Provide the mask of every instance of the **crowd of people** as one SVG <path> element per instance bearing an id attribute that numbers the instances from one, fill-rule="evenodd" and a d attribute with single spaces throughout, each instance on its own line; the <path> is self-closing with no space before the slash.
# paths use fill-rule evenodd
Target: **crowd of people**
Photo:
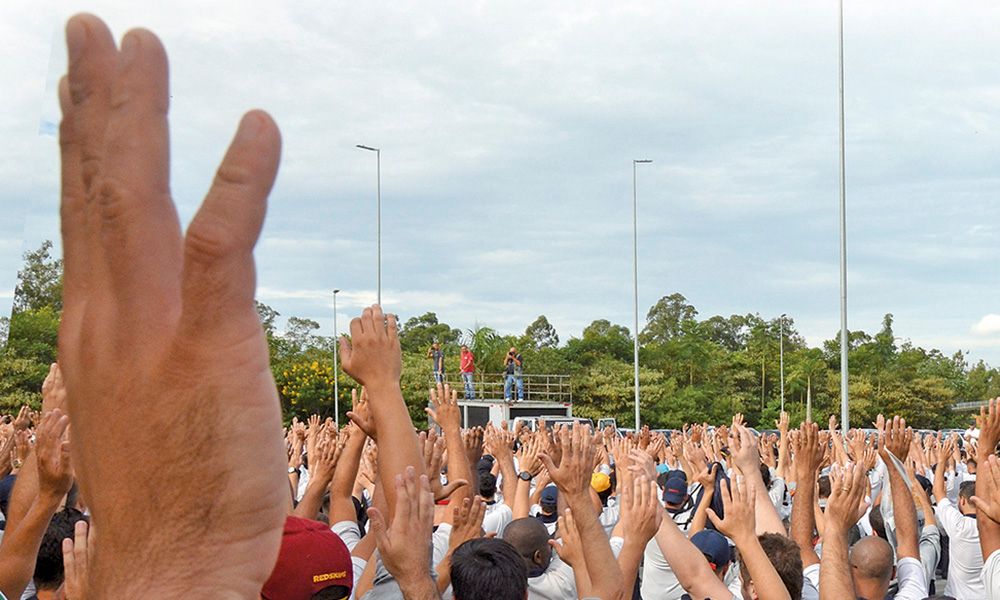
<path id="1" fill-rule="evenodd" d="M 1000 598 L 1000 399 L 989 402 L 977 416 L 978 436 L 917 436 L 900 416 L 877 421 L 874 434 L 805 422 L 793 429 L 783 414 L 773 435 L 756 435 L 737 414 L 727 424 L 697 424 L 675 433 L 592 431 L 588 426 L 463 428 L 456 391 L 441 383 L 430 391 L 428 414 L 434 427 L 417 431 L 400 392 L 401 359 L 396 319 L 375 306 L 365 309 L 339 343 L 344 370 L 360 383 L 346 424 L 314 416 L 283 428 L 264 337 L 254 306 L 254 248 L 280 155 L 279 131 L 269 117 L 257 111 L 246 114 L 202 206 L 183 235 L 169 193 L 166 54 L 157 37 L 144 30 L 128 32 L 119 47 L 98 18 L 81 14 L 68 22 L 69 74 L 60 82 L 62 175 L 61 208 L 65 273 L 58 359 L 42 389 L 41 412 L 24 409 L 0 427 L 1 510 L 0 595 L 6 598 L 235 598 L 277 600 L 360 598 L 499 600 L 596 598 L 693 599 Z"/>

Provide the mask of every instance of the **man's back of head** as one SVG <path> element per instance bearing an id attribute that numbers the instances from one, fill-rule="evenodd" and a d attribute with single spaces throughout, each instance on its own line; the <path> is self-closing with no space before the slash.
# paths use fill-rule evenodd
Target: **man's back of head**
<path id="1" fill-rule="evenodd" d="M 479 538 L 465 542 L 454 551 L 451 560 L 451 580 L 455 600 L 524 600 L 527 595 L 527 565 L 514 546 L 505 541 L 493 538 Z"/>
<path id="2" fill-rule="evenodd" d="M 766 555 L 784 584 L 792 600 L 801 600 L 803 583 L 803 567 L 798 545 L 786 536 L 773 533 L 766 533 L 757 537 Z M 746 582 L 750 581 L 750 577 L 745 565 L 741 564 L 741 576 L 744 581 L 744 588 L 746 591 Z"/>
<path id="3" fill-rule="evenodd" d="M 519 556 L 536 567 L 544 569 L 548 566 L 551 556 L 548 542 L 550 538 L 547 528 L 539 520 L 531 517 L 527 517 L 511 521 L 504 530 L 504 540 L 514 548 Z"/>
<path id="4" fill-rule="evenodd" d="M 870 597 L 876 588 L 883 596 L 892 578 L 894 565 L 892 548 L 885 539 L 874 536 L 867 536 L 860 540 L 851 547 L 849 561 L 856 588 L 860 595 L 865 589 L 865 596 Z"/>

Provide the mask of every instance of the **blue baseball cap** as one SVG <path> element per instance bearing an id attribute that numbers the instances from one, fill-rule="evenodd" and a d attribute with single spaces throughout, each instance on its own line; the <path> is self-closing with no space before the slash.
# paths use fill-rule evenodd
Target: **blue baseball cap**
<path id="1" fill-rule="evenodd" d="M 708 529 L 703 529 L 693 535 L 690 539 L 691 543 L 704 555 L 706 556 L 710 565 L 715 572 L 725 565 L 731 562 L 731 549 L 725 537 L 717 531 Z"/>
<path id="2" fill-rule="evenodd" d="M 542 505 L 553 506 L 557 505 L 558 491 L 557 487 L 553 485 L 549 485 L 542 490 L 539 503 Z"/>
<path id="3" fill-rule="evenodd" d="M 673 505 L 677 505 L 683 503 L 686 499 L 688 494 L 687 485 L 687 478 L 684 472 L 680 470 L 676 470 L 669 473 L 664 484 L 663 495 L 663 501 L 668 504 Z"/>

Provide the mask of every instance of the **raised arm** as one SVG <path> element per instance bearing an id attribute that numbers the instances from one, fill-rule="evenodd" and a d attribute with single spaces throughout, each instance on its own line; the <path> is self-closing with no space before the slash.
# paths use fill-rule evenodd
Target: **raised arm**
<path id="1" fill-rule="evenodd" d="M 449 384 L 439 384 L 430 390 L 430 400 L 433 407 L 425 409 L 429 417 L 441 427 L 445 441 L 447 451 L 448 475 L 449 482 L 458 479 L 475 480 L 465 448 L 465 444 L 461 427 L 461 413 L 458 403 L 457 390 L 452 390 Z M 466 498 L 470 498 L 470 491 L 467 485 L 455 489 L 450 501 L 460 503 Z"/>
<path id="2" fill-rule="evenodd" d="M 916 510 L 912 495 L 899 471 L 893 463 L 890 454 L 902 463 L 908 455 L 913 436 L 912 430 L 907 428 L 905 420 L 897 416 L 887 423 L 881 454 L 886 466 L 891 492 L 897 544 L 896 550 L 897 558 L 911 557 L 920 560 L 918 543 L 919 537 L 917 526 Z M 912 485 L 920 485 L 915 480 Z"/>
<path id="3" fill-rule="evenodd" d="M 733 597 L 725 585 L 719 580 L 700 551 L 699 551 L 671 518 L 663 518 L 655 537 L 658 547 L 684 590 L 693 598 L 727 599 Z"/>
<path id="4" fill-rule="evenodd" d="M 376 427 L 378 440 L 391 440 L 391 443 L 380 444 L 378 455 L 378 474 L 390 515 L 394 514 L 396 486 L 395 477 L 405 472 L 410 466 L 420 473 L 424 469 L 417 437 L 400 389 L 401 355 L 395 314 L 386 316 L 377 304 L 363 310 L 361 317 L 353 319 L 350 326 L 351 338 L 340 338 L 340 348 L 343 370 L 366 388 L 372 417 Z"/>
<path id="5" fill-rule="evenodd" d="M 815 484 L 820 463 L 823 459 L 824 451 L 819 442 L 819 430 L 815 423 L 803 422 L 796 437 L 794 449 L 795 453 L 796 493 L 792 506 L 791 521 L 791 537 L 799 547 L 804 568 L 821 562 L 813 546 L 813 533 L 815 526 L 814 506 L 815 502 Z"/>
<path id="6" fill-rule="evenodd" d="M 787 535 L 784 526 L 774 506 L 770 501 L 767 490 L 760 472 L 760 459 L 756 443 L 751 432 L 741 425 L 734 425 L 730 438 L 735 448 L 735 463 L 743 475 L 750 491 L 755 495 L 755 517 L 758 535 L 765 533 L 776 533 L 780 535 Z"/>
<path id="7" fill-rule="evenodd" d="M 615 529 L 621 528 L 623 545 L 618 557 L 618 564 L 621 571 L 623 580 L 622 597 L 630 597 L 647 544 L 654 537 L 660 526 L 664 511 L 659 502 L 657 484 L 643 476 L 638 476 L 632 480 L 630 487 L 624 488 L 621 500 L 621 518 Z"/>
<path id="8" fill-rule="evenodd" d="M 724 519 L 719 518 L 710 508 L 707 515 L 719 531 L 734 541 L 740 553 L 740 558 L 750 574 L 758 600 L 790 600 L 789 592 L 762 547 L 755 531 L 755 513 L 754 504 L 757 500 L 751 490 L 747 490 L 745 485 L 737 481 L 731 488 L 727 482 L 722 481 L 720 493 L 723 501 Z"/>
<path id="9" fill-rule="evenodd" d="M 988 406 L 981 409 L 980 414 L 977 420 L 980 430 L 979 444 L 981 459 L 976 484 L 976 492 L 972 502 L 977 508 L 977 523 L 979 531 L 981 550 L 985 561 L 993 552 L 1000 548 L 1000 471 L 996 456 L 996 447 L 1000 440 L 1000 397 L 989 401 Z"/>
<path id="10" fill-rule="evenodd" d="M 826 511 L 826 519 L 820 575 L 820 598 L 856 598 L 848 560 L 848 532 L 857 520 L 858 506 L 866 490 L 864 468 L 849 462 L 845 467 L 838 467 L 831 471 L 831 492 Z"/>
<path id="11" fill-rule="evenodd" d="M 622 588 L 622 576 L 606 535 L 593 508 L 590 494 L 591 488 L 590 483 L 596 449 L 591 434 L 581 423 L 575 422 L 571 431 L 565 428 L 560 431 L 561 459 L 557 467 L 548 453 L 540 456 L 553 481 L 560 489 L 560 498 L 564 498 L 572 511 L 577 526 L 579 530 L 586 563 L 593 585 L 593 594 L 605 600 L 615 599 Z"/>

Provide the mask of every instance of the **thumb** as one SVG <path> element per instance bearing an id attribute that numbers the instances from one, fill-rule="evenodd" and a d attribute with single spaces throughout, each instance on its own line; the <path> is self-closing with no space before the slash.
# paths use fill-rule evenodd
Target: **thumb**
<path id="1" fill-rule="evenodd" d="M 554 549 L 561 559 L 564 558 L 563 553 L 563 545 L 559 542 L 555 540 L 549 540 L 548 543 L 550 547 Z"/>
<path id="2" fill-rule="evenodd" d="M 450 496 L 459 488 L 469 485 L 468 481 L 464 479 L 460 479 L 449 483 L 442 487 L 440 493 L 440 497 L 434 500 L 441 500 Z"/>
<path id="3" fill-rule="evenodd" d="M 538 457 L 550 475 L 556 470 L 556 467 L 549 455 L 546 453 L 539 453 Z"/>
<path id="4" fill-rule="evenodd" d="M 345 336 L 341 336 L 337 342 L 339 345 L 340 360 L 342 365 L 345 370 L 349 369 L 351 365 L 351 359 L 353 350 L 349 341 Z"/>
<path id="5" fill-rule="evenodd" d="M 706 511 L 706 515 L 712 523 L 717 529 L 721 530 L 722 519 L 720 519 L 713 509 L 709 508 Z"/>

